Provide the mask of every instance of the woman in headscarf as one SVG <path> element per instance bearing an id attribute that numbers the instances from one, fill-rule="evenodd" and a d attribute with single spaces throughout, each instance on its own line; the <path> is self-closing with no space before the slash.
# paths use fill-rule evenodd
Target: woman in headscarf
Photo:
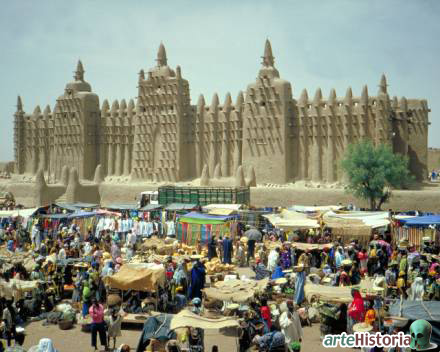
<path id="1" fill-rule="evenodd" d="M 179 262 L 175 271 L 173 275 L 173 280 L 176 286 L 180 286 L 182 287 L 184 292 L 187 292 L 188 284 L 188 277 L 187 273 L 185 269 L 185 264 L 182 260 L 181 262 Z"/>
<path id="2" fill-rule="evenodd" d="M 425 292 L 424 288 L 423 279 L 422 277 L 416 277 L 412 285 L 411 286 L 409 300 L 415 301 L 414 300 L 422 301 Z"/>
<path id="3" fill-rule="evenodd" d="M 283 250 L 281 254 L 281 260 L 282 268 L 284 269 L 288 269 L 290 268 L 292 264 L 291 259 L 291 252 L 290 243 L 285 242 Z"/>
<path id="4" fill-rule="evenodd" d="M 353 302 L 349 305 L 348 310 L 348 326 L 347 333 L 352 333 L 353 331 L 352 329 L 355 324 L 360 322 L 364 322 L 365 311 L 364 302 L 364 301 L 358 289 L 352 289 L 351 293 L 353 298 Z"/>
<path id="5" fill-rule="evenodd" d="M 342 247 L 338 247 L 335 256 L 335 260 L 336 268 L 338 269 L 342 266 L 342 262 L 345 258 Z"/>
<path id="6" fill-rule="evenodd" d="M 52 340 L 48 338 L 42 338 L 41 340 L 40 338 L 39 344 L 36 346 L 31 347 L 28 351 L 29 352 L 57 352 L 59 351 L 54 348 Z"/>
<path id="7" fill-rule="evenodd" d="M 112 260 L 108 259 L 104 262 L 104 267 L 101 272 L 101 277 L 103 278 L 107 276 L 112 276 L 114 272 L 113 267 L 114 265 Z"/>
<path id="8" fill-rule="evenodd" d="M 300 320 L 298 313 L 294 309 L 290 310 L 286 302 L 282 302 L 280 306 L 281 316 L 280 314 L 279 322 L 281 330 L 285 337 L 285 341 L 290 350 L 290 344 L 294 342 L 300 342 L 303 336 L 303 332 Z"/>

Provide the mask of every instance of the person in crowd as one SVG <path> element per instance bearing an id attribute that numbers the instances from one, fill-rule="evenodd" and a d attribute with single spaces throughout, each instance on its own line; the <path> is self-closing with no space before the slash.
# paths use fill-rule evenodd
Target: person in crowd
<path id="1" fill-rule="evenodd" d="M 259 351 L 278 352 L 285 352 L 285 338 L 283 333 L 279 331 L 274 331 L 265 334 L 261 336 L 262 335 L 256 335 L 253 340 L 253 342 L 259 349 Z"/>
<path id="2" fill-rule="evenodd" d="M 4 309 L 3 310 L 2 318 L 4 325 L 4 334 L 7 341 L 7 347 L 11 346 L 11 342 L 16 336 L 16 313 L 15 309 L 13 305 L 13 299 L 9 299 L 7 300 L 6 301 L 6 305 Z"/>
<path id="3" fill-rule="evenodd" d="M 97 335 L 99 332 L 99 335 L 101 346 L 104 346 L 106 350 L 108 349 L 106 333 L 106 328 L 104 320 L 104 308 L 101 303 L 100 305 L 95 297 L 92 300 L 92 304 L 89 310 L 89 313 L 92 319 L 91 330 L 91 344 L 93 348 L 97 351 Z"/>
<path id="4" fill-rule="evenodd" d="M 268 258 L 268 265 L 267 269 L 271 272 L 273 272 L 274 271 L 276 266 L 279 261 L 280 257 L 280 249 L 278 246 L 270 251 Z"/>
<path id="5" fill-rule="evenodd" d="M 261 298 L 260 314 L 264 324 L 264 331 L 266 332 L 270 332 L 272 328 L 272 320 L 270 307 L 268 306 L 267 299 L 263 298 L 262 300 Z"/>
<path id="6" fill-rule="evenodd" d="M 48 338 L 42 338 L 41 340 L 40 338 L 38 345 L 32 347 L 27 351 L 30 352 L 59 352 L 54 346 L 52 340 Z"/>
<path id="7" fill-rule="evenodd" d="M 240 241 L 237 242 L 235 257 L 236 255 L 236 264 L 240 267 L 244 267 L 246 259 L 244 247 L 242 242 Z"/>
<path id="8" fill-rule="evenodd" d="M 199 315 L 201 315 L 202 311 L 202 300 L 198 297 L 194 297 L 191 302 L 192 306 L 191 311 L 196 314 Z"/>
<path id="9" fill-rule="evenodd" d="M 105 319 L 107 331 L 108 338 L 107 342 L 107 346 L 110 346 L 110 340 L 113 339 L 113 351 L 116 347 L 116 343 L 117 337 L 121 337 L 121 326 L 123 317 L 120 311 L 119 306 L 115 307 L 117 308 L 110 309 L 110 315 Z"/>
<path id="10" fill-rule="evenodd" d="M 348 308 L 348 321 L 347 332 L 352 334 L 353 330 L 353 325 L 360 322 L 364 322 L 365 316 L 365 312 L 364 301 L 358 289 L 352 289 L 351 292 L 353 299 Z"/>
<path id="11" fill-rule="evenodd" d="M 222 245 L 223 249 L 223 263 L 226 264 L 232 264 L 233 247 L 233 243 L 228 234 L 224 237 Z"/>
<path id="12" fill-rule="evenodd" d="M 193 256 L 192 259 L 194 259 L 193 267 L 191 271 L 191 278 L 188 295 L 190 299 L 197 297 L 201 299 L 202 297 L 202 289 L 204 288 L 205 284 L 206 277 L 206 273 L 204 265 L 200 261 L 200 256 Z"/>
<path id="13" fill-rule="evenodd" d="M 259 259 L 256 260 L 256 265 L 254 266 L 252 266 L 252 268 L 256 275 L 255 279 L 257 280 L 261 280 L 267 277 L 269 277 L 271 276 L 271 272 L 264 266 L 263 262 Z"/>
<path id="14" fill-rule="evenodd" d="M 373 307 L 373 302 L 369 301 L 368 304 L 368 308 L 365 314 L 365 323 L 371 326 L 375 327 L 376 317 L 376 312 Z"/>
<path id="15" fill-rule="evenodd" d="M 217 241 L 215 236 L 212 236 L 209 242 L 208 247 L 208 259 L 210 260 L 217 257 Z"/>
<path id="16" fill-rule="evenodd" d="M 281 331 L 284 335 L 286 344 L 289 345 L 294 342 L 301 342 L 303 337 L 303 332 L 299 316 L 297 312 L 293 308 L 290 308 L 286 302 L 282 302 L 280 305 L 281 314 L 279 318 L 279 322 L 281 329 Z"/>

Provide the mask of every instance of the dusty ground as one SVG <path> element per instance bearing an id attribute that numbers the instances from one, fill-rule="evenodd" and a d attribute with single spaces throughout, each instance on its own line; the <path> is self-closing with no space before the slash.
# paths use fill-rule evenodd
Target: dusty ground
<path id="1" fill-rule="evenodd" d="M 74 352 L 93 351 L 91 344 L 91 335 L 87 333 L 82 332 L 78 325 L 74 329 L 65 331 L 61 330 L 55 325 L 43 326 L 41 322 L 36 322 L 26 326 L 26 333 L 25 348 L 27 349 L 34 345 L 38 344 L 39 338 L 47 337 L 51 338 L 59 352 Z M 304 327 L 304 340 L 302 344 L 302 351 L 306 352 L 310 351 L 315 352 L 323 352 L 329 350 L 322 346 L 319 333 L 319 324 L 314 324 L 313 327 Z M 129 345 L 134 352 L 136 348 L 141 334 L 141 327 L 136 329 L 132 329 L 123 328 L 122 335 L 117 341 L 117 347 L 124 342 Z M 219 350 L 221 352 L 232 352 L 237 350 L 235 346 L 231 345 Z M 214 341 L 218 341 L 219 335 L 211 335 L 208 337 Z M 352 350 L 345 349 L 340 349 L 348 352 Z M 339 349 L 333 349 L 334 352 Z"/>
<path id="2" fill-rule="evenodd" d="M 94 351 L 91 347 L 91 334 L 82 332 L 78 324 L 74 329 L 65 331 L 61 330 L 55 325 L 43 326 L 43 322 L 35 322 L 30 324 L 26 328 L 26 332 L 25 349 L 37 344 L 40 338 L 47 337 L 51 338 L 59 352 L 73 352 Z M 320 338 L 320 333 L 319 324 L 313 324 L 313 327 L 304 327 L 304 339 L 302 343 L 302 352 L 324 352 L 329 350 L 322 346 Z M 142 325 L 123 325 L 122 335 L 117 341 L 117 348 L 120 344 L 125 343 L 129 345 L 134 352 L 136 348 L 141 334 Z M 222 342 L 227 340 L 215 331 L 205 332 L 205 341 L 209 347 L 219 343 L 219 339 L 223 339 Z M 221 352 L 234 352 L 238 350 L 234 343 L 230 342 L 224 343 L 223 348 L 218 349 Z M 245 275 L 250 278 L 253 277 L 252 272 L 249 268 L 238 268 L 239 275 Z M 331 350 L 338 351 L 352 352 L 355 350 L 338 348 Z"/>

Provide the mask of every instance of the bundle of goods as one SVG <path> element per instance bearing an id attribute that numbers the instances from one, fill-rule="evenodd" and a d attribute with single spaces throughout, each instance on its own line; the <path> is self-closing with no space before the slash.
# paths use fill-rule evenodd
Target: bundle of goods
<path id="1" fill-rule="evenodd" d="M 235 266 L 231 264 L 222 264 L 218 258 L 213 258 L 212 260 L 206 263 L 205 264 L 206 270 L 208 275 L 212 275 L 218 273 L 226 272 L 230 272 L 235 270 Z"/>

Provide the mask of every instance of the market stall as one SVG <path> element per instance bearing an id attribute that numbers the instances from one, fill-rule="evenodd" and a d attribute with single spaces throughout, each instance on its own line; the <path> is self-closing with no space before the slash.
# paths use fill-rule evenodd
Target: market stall
<path id="1" fill-rule="evenodd" d="M 367 245 L 370 240 L 373 231 L 383 232 L 390 225 L 389 214 L 388 212 L 372 212 L 362 211 L 342 212 L 327 211 L 322 215 L 322 219 L 325 226 L 326 227 L 331 229 L 333 237 L 340 236 L 344 243 L 349 243 L 354 237 L 358 240 L 360 244 Z"/>
<path id="2" fill-rule="evenodd" d="M 362 280 L 360 285 L 354 286 L 329 286 L 307 282 L 306 283 L 304 288 L 305 296 L 308 302 L 311 302 L 313 299 L 318 300 L 325 302 L 336 303 L 351 303 L 353 299 L 351 292 L 352 288 L 356 287 L 359 288 L 361 295 L 365 297 L 368 295 L 374 295 L 378 292 L 373 291 L 373 282 L 370 280 Z"/>
<path id="3" fill-rule="evenodd" d="M 213 287 L 206 288 L 203 290 L 205 297 L 209 300 L 214 300 L 230 302 L 241 303 L 247 302 L 252 300 L 256 294 L 264 292 L 268 284 L 269 280 L 267 278 L 262 280 L 237 280 L 219 281 L 215 283 Z"/>
<path id="4" fill-rule="evenodd" d="M 205 214 L 196 212 L 191 212 L 179 217 L 176 225 L 177 231 L 177 238 L 180 242 L 191 246 L 199 243 L 206 246 L 214 235 L 218 238 L 231 233 L 231 227 L 236 221 L 236 217 L 232 215 L 221 216 Z"/>
<path id="5" fill-rule="evenodd" d="M 156 292 L 159 287 L 163 287 L 165 283 L 165 270 L 163 265 L 158 265 L 151 263 L 139 263 L 135 264 L 124 264 L 116 274 L 106 277 L 105 280 L 107 285 L 112 288 L 122 290 L 131 290 L 149 292 Z"/>
<path id="6" fill-rule="evenodd" d="M 438 245 L 440 241 L 440 236 L 439 232 L 440 224 L 440 215 L 424 215 L 426 216 L 406 217 L 396 217 L 393 222 L 392 233 L 393 231 L 393 237 L 398 244 L 400 240 L 407 239 L 412 244 L 416 246 L 416 249 L 420 249 L 423 237 L 428 237 Z"/>

